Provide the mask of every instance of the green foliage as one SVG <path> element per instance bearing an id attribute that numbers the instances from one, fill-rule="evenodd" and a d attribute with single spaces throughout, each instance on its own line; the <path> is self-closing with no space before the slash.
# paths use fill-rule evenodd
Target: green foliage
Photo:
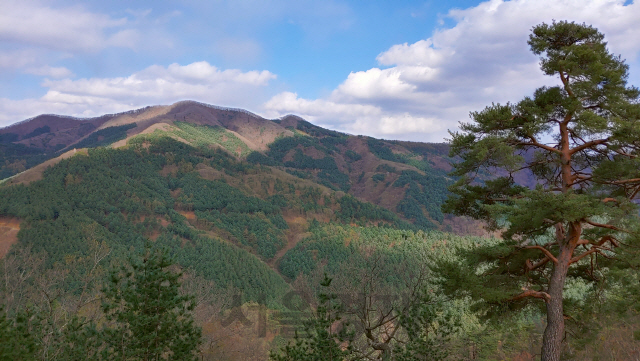
<path id="1" fill-rule="evenodd" d="M 311 173 L 299 171 L 298 170 L 286 169 L 286 172 L 297 177 L 304 179 L 312 179 L 313 177 L 313 175 Z"/>
<path id="2" fill-rule="evenodd" d="M 72 148 L 92 148 L 106 146 L 118 141 L 126 138 L 126 134 L 128 130 L 137 127 L 136 123 L 129 124 L 104 128 L 94 132 L 79 142 L 67 147 L 67 149 Z"/>
<path id="3" fill-rule="evenodd" d="M 367 143 L 370 151 L 380 159 L 387 160 L 400 163 L 404 163 L 404 159 L 400 156 L 392 152 L 392 150 L 381 140 L 369 137 L 367 139 Z"/>
<path id="4" fill-rule="evenodd" d="M 348 175 L 340 171 L 334 159 L 331 155 L 333 152 L 338 150 L 337 145 L 345 144 L 346 140 L 346 136 L 340 136 L 321 138 L 319 139 L 306 136 L 299 136 L 279 138 L 269 145 L 269 150 L 266 155 L 260 153 L 254 152 L 250 154 L 247 160 L 254 164 L 261 164 L 271 166 L 282 165 L 288 168 L 293 168 L 296 170 L 286 170 L 293 174 L 302 178 L 309 178 L 310 173 L 296 171 L 299 170 L 317 170 L 316 176 L 319 183 L 335 190 L 342 190 L 346 192 L 350 189 L 351 185 Z M 312 147 L 325 154 L 325 157 L 318 159 L 305 155 L 301 149 Z M 294 149 L 293 159 L 284 163 L 285 156 Z M 332 135 L 335 132 L 329 131 Z"/>
<path id="5" fill-rule="evenodd" d="M 253 151 L 248 155 L 246 159 L 248 163 L 255 164 L 260 164 L 268 166 L 275 166 L 279 165 L 279 162 L 257 151 Z"/>
<path id="6" fill-rule="evenodd" d="M 451 260 L 453 251 L 444 246 L 448 243 L 466 247 L 478 243 L 482 240 L 476 237 L 461 237 L 436 231 L 420 231 L 403 230 L 386 227 L 359 227 L 336 224 L 328 224 L 324 225 L 314 222 L 309 228 L 311 235 L 300 242 L 283 256 L 279 264 L 280 272 L 287 277 L 293 279 L 302 274 L 310 275 L 320 264 L 331 275 L 338 274 L 345 264 L 363 268 L 365 264 L 365 253 L 377 250 L 385 255 L 385 262 L 379 266 L 378 275 L 392 285 L 400 285 L 404 283 L 398 270 L 405 266 L 409 269 L 415 270 L 424 265 L 423 255 L 429 254 Z"/>
<path id="7" fill-rule="evenodd" d="M 8 361 L 21 360 L 28 361 L 37 359 L 38 346 L 36 336 L 34 333 L 34 326 L 30 320 L 33 315 L 26 311 L 21 311 L 13 318 L 8 318 L 4 310 L 0 307 L 0 361 Z"/>
<path id="8" fill-rule="evenodd" d="M 420 170 L 425 171 L 430 170 L 429 164 L 420 159 L 421 157 L 415 154 L 401 154 L 393 153 L 388 143 L 395 143 L 393 142 L 389 142 L 385 143 L 385 141 L 373 138 L 368 138 L 367 143 L 370 151 L 380 159 L 386 160 L 394 162 L 407 164 L 415 167 Z"/>
<path id="9" fill-rule="evenodd" d="M 239 219 L 246 215 L 251 226 L 246 236 L 242 227 L 243 220 L 236 224 L 223 224 L 224 231 L 236 234 L 241 243 L 253 238 L 261 244 L 259 249 L 255 243 L 253 249 L 270 258 L 284 243 L 282 232 L 287 226 L 280 213 L 280 208 L 288 204 L 282 197 L 272 197 L 267 201 L 245 195 L 237 189 L 218 181 L 205 181 L 190 173 L 175 177 L 163 177 L 158 172 L 170 162 L 185 165 L 202 162 L 234 174 L 245 171 L 250 165 L 236 162 L 223 150 L 200 150 L 168 138 L 159 137 L 155 139 L 136 138 L 129 149 L 97 149 L 89 151 L 89 156 L 80 155 L 62 161 L 45 172 L 44 179 L 27 186 L 16 186 L 1 188 L 0 214 L 18 217 L 25 220 L 18 236 L 21 245 L 30 246 L 34 252 L 46 251 L 48 267 L 63 261 L 70 254 L 87 255 L 92 240 L 102 241 L 109 245 L 114 257 L 130 253 L 132 249 L 141 250 L 146 238 L 155 233 L 159 233 L 158 243 L 167 240 L 180 264 L 191 267 L 222 289 L 232 286 L 244 292 L 248 300 L 261 300 L 260 295 L 267 292 L 269 302 L 275 305 L 277 300 L 288 288 L 283 279 L 254 256 L 223 241 L 203 237 L 174 210 L 176 203 L 169 191 L 184 187 L 178 202 L 186 202 L 204 212 L 218 211 L 233 219 Z M 182 247 L 180 238 L 191 240 L 189 246 Z M 163 220 L 171 221 L 166 227 L 160 226 Z M 195 203 L 190 203 L 195 195 L 199 197 Z M 144 142 L 150 142 L 147 149 L 142 146 Z"/>
<path id="10" fill-rule="evenodd" d="M 221 181 L 208 181 L 197 177 L 193 174 L 188 174 L 178 180 L 175 186 L 180 187 L 182 191 L 178 199 L 181 204 L 191 206 L 196 212 L 198 219 L 208 222 L 212 226 L 227 231 L 236 241 L 251 248 L 266 259 L 273 258 L 278 250 L 284 246 L 285 242 L 282 230 L 286 225 L 280 214 L 280 208 L 271 203 L 255 197 L 249 197 L 239 190 Z M 271 223 L 272 218 L 276 223 Z"/>
<path id="11" fill-rule="evenodd" d="M 103 357 L 109 359 L 136 360 L 197 360 L 196 352 L 201 340 L 201 330 L 195 326 L 191 312 L 196 305 L 193 296 L 180 296 L 179 291 L 181 273 L 172 272 L 169 268 L 173 263 L 167 251 L 151 249 L 148 244 L 143 255 L 131 260 L 131 264 L 111 274 L 110 281 L 104 289 L 104 297 L 102 309 L 109 324 L 103 331 L 103 339 L 107 346 L 103 352 Z"/>
<path id="12" fill-rule="evenodd" d="M 461 326 L 459 317 L 447 309 L 445 299 L 439 299 L 426 290 L 422 290 L 423 294 L 417 301 L 410 306 L 406 313 L 400 315 L 399 325 L 406 331 L 407 343 L 396 345 L 395 356 L 397 361 L 430 360 L 445 360 L 452 353 L 448 347 L 452 338 Z"/>
<path id="13" fill-rule="evenodd" d="M 389 164 L 384 163 L 382 164 L 380 164 L 376 169 L 376 171 L 381 172 L 396 173 L 397 171 L 398 170 L 394 167 L 387 165 Z"/>
<path id="14" fill-rule="evenodd" d="M 285 162 L 283 166 L 299 169 L 319 169 L 318 176 L 320 182 L 332 188 L 334 188 L 332 184 L 336 184 L 340 190 L 348 191 L 350 187 L 350 181 L 347 175 L 339 171 L 334 158 L 329 156 L 319 159 L 315 159 L 305 155 L 297 148 L 292 161 Z"/>
<path id="15" fill-rule="evenodd" d="M 14 142 L 19 140 L 19 134 L 13 133 L 4 133 L 0 134 L 0 143 L 9 143 Z"/>
<path id="16" fill-rule="evenodd" d="M 449 264 L 441 269 L 459 290 L 484 301 L 491 311 L 498 313 L 508 309 L 519 309 L 532 299 L 542 300 L 546 306 L 548 323 L 543 342 L 543 360 L 558 360 L 564 329 L 564 314 L 584 314 L 588 312 L 563 294 L 566 279 L 582 278 L 586 289 L 599 289 L 588 284 L 603 281 L 601 269 L 611 269 L 614 258 L 625 258 L 625 247 L 618 247 L 622 243 L 636 247 L 638 240 L 638 213 L 634 202 L 638 190 L 637 140 L 640 135 L 640 90 L 626 86 L 628 67 L 620 57 L 607 52 L 604 36 L 591 26 L 563 21 L 534 26 L 528 42 L 534 54 L 541 55 L 541 68 L 544 74 L 558 76 L 561 86 L 542 87 L 518 103 L 494 104 L 471 114 L 473 122 L 460 124 L 461 131 L 452 133 L 451 156 L 460 157 L 451 175 L 462 177 L 450 188 L 452 194 L 443 207 L 445 211 L 485 220 L 494 228 L 503 228 L 504 242 L 463 252 L 466 260 L 459 264 Z M 535 190 L 520 186 L 514 180 L 519 173 L 531 176 L 536 180 Z M 482 173 L 503 175 L 496 179 L 482 183 L 477 177 Z"/>
<path id="17" fill-rule="evenodd" d="M 365 223 L 368 221 L 385 221 L 400 229 L 413 229 L 413 226 L 399 219 L 399 217 L 392 212 L 384 208 L 369 203 L 363 202 L 350 195 L 346 195 L 341 198 L 338 201 L 340 205 L 340 210 L 336 215 L 338 220 L 345 222 L 354 222 Z"/>
<path id="18" fill-rule="evenodd" d="M 376 184 L 380 182 L 385 180 L 386 175 L 382 173 L 375 173 L 371 178 L 374 182 Z"/>
<path id="19" fill-rule="evenodd" d="M 45 134 L 50 132 L 50 127 L 46 125 L 45 126 L 39 127 L 35 129 L 31 132 L 25 135 L 22 139 L 26 139 L 34 137 L 40 135 Z"/>
<path id="20" fill-rule="evenodd" d="M 47 152 L 42 149 L 26 146 L 22 144 L 15 144 L 8 141 L 4 142 L 0 141 L 0 180 L 14 175 L 41 163 L 57 155 L 53 152 Z M 0 136 L 5 136 L 8 134 L 0 134 Z M 11 137 L 6 137 L 9 139 L 14 139 Z"/>
<path id="21" fill-rule="evenodd" d="M 429 174 L 422 175 L 415 171 L 405 170 L 397 180 L 393 184 L 394 187 L 404 187 L 408 186 L 403 199 L 397 206 L 397 210 L 403 214 L 407 219 L 413 220 L 416 225 L 423 227 L 430 228 L 434 227 L 433 223 L 428 219 L 423 210 L 423 206 L 430 218 L 440 222 L 445 218 L 439 206 L 444 202 L 448 194 L 447 189 L 449 183 L 444 177 L 433 176 Z"/>
<path id="22" fill-rule="evenodd" d="M 279 275 L 257 257 L 224 241 L 195 235 L 190 241 L 183 245 L 182 240 L 175 236 L 160 236 L 157 241 L 158 245 L 168 247 L 176 257 L 176 261 L 184 267 L 192 269 L 198 274 L 202 275 L 205 279 L 214 280 L 216 287 L 221 290 L 231 288 L 241 291 L 246 301 L 266 302 L 270 307 L 277 308 L 281 307 L 282 296 L 289 290 L 289 286 Z"/>
<path id="23" fill-rule="evenodd" d="M 158 174 L 164 159 L 130 150 L 95 149 L 89 151 L 89 156 L 79 155 L 59 163 L 45 172 L 44 179 L 29 186 L 17 186 L 0 189 L 5 201 L 0 206 L 0 213 L 16 216 L 27 221 L 29 226 L 21 230 L 19 237 L 21 243 L 31 246 L 36 252 L 44 250 L 49 254 L 51 263 L 62 260 L 69 252 L 86 252 L 90 239 L 105 240 L 111 246 L 142 245 L 143 235 L 151 225 L 135 222 L 136 217 L 153 215 L 155 206 L 162 204 L 172 207 L 173 202 L 165 179 Z"/>
<path id="24" fill-rule="evenodd" d="M 352 150 L 347 150 L 346 152 L 345 150 L 345 155 L 348 160 L 352 162 L 358 161 L 362 159 L 362 156 L 358 153 Z"/>
<path id="25" fill-rule="evenodd" d="M 305 336 L 300 336 L 297 332 L 293 344 L 290 343 L 278 352 L 270 353 L 270 359 L 276 361 L 323 361 L 327 360 L 336 361 L 347 360 L 351 350 L 351 342 L 354 334 L 349 324 L 343 322 L 337 327 L 338 322 L 342 321 L 344 310 L 343 305 L 335 294 L 328 294 L 326 290 L 330 285 L 332 281 L 325 273 L 324 279 L 320 285 L 323 289 L 319 295 L 319 304 L 313 317 L 305 322 Z"/>
<path id="26" fill-rule="evenodd" d="M 218 144 L 232 154 L 243 157 L 252 152 L 247 145 L 231 132 L 220 126 L 196 125 L 185 122 L 174 122 L 174 124 L 179 130 L 172 131 L 171 133 L 189 142 L 193 145 L 199 147 L 210 147 L 211 144 Z"/>
<path id="27" fill-rule="evenodd" d="M 326 137 L 322 139 L 330 138 L 339 139 L 347 139 L 345 134 L 323 128 L 312 124 L 301 119 L 297 123 L 297 129 L 303 131 L 308 134 L 314 137 Z M 342 140 L 339 142 L 343 142 Z"/>

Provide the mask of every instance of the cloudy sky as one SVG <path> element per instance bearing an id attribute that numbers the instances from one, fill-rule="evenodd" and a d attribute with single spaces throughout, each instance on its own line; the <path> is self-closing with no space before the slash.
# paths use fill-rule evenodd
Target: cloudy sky
<path id="1" fill-rule="evenodd" d="M 528 49 L 526 42 L 532 26 L 555 19 L 589 23 L 605 34 L 611 51 L 622 56 L 630 66 L 630 84 L 640 86 L 640 3 L 622 0 L 510 0 L 471 1 L 293 0 L 78 1 L 0 0 L 0 127 L 46 112 L 86 117 L 190 99 L 222 106 L 243 108 L 269 118 L 295 113 L 321 126 L 354 134 L 365 134 L 381 138 L 439 142 L 473 111 L 495 102 L 517 101 L 541 85 L 555 84 L 555 79 L 541 75 L 537 59 Z"/>

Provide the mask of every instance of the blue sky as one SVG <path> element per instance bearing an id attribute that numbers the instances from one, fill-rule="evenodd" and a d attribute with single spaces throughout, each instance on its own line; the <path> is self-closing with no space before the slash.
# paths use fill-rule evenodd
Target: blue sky
<path id="1" fill-rule="evenodd" d="M 555 84 L 555 80 L 540 73 L 536 57 L 529 52 L 526 42 L 531 26 L 554 19 L 586 22 L 603 31 L 613 53 L 621 54 L 631 68 L 630 84 L 640 85 L 640 4 L 622 0 L 496 0 L 484 1 L 272 0 L 101 1 L 63 1 L 1 0 L 0 5 L 0 127 L 43 113 L 90 116 L 191 99 L 217 105 L 243 108 L 272 119 L 291 112 L 330 129 L 384 138 L 420 141 L 440 141 L 473 111 L 493 102 L 517 101 L 541 85 Z"/>

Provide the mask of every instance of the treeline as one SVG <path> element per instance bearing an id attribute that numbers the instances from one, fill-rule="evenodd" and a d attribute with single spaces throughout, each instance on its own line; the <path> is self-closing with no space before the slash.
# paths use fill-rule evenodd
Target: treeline
<path id="1" fill-rule="evenodd" d="M 101 129 L 92 133 L 88 136 L 80 141 L 66 148 L 93 148 L 105 146 L 126 138 L 128 130 L 136 127 L 137 123 L 132 123 L 119 126 L 114 126 Z"/>

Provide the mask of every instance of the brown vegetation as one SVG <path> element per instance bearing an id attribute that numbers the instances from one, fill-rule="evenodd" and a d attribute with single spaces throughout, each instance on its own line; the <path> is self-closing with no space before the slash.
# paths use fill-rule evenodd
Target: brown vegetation
<path id="1" fill-rule="evenodd" d="M 46 161 L 36 166 L 14 176 L 6 180 L 4 184 L 8 185 L 27 184 L 42 179 L 44 171 L 48 168 L 60 162 L 61 160 L 70 158 L 70 157 L 81 154 L 84 155 L 88 155 L 87 149 L 72 149 L 55 158 Z"/>
<path id="2" fill-rule="evenodd" d="M 0 217 L 0 259 L 4 257 L 8 252 L 11 246 L 17 242 L 17 235 L 20 229 L 20 220 L 16 218 L 8 217 Z"/>

